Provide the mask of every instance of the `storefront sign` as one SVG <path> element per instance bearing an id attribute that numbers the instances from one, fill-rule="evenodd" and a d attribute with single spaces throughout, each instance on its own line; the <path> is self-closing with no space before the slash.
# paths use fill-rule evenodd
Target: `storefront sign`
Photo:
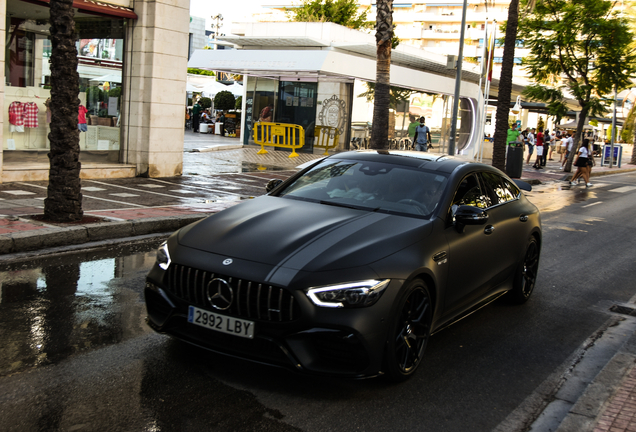
<path id="1" fill-rule="evenodd" d="M 91 12 L 100 15 L 111 16 L 115 16 L 124 18 L 137 19 L 138 17 L 132 9 L 122 6 L 91 0 L 73 0 L 73 7 L 77 8 L 81 11 Z M 22 0 L 32 3 L 44 3 L 49 4 L 51 0 Z"/>

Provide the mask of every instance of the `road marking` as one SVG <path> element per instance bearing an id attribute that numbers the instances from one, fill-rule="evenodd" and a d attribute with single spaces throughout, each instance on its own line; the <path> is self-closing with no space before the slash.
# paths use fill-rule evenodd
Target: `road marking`
<path id="1" fill-rule="evenodd" d="M 192 194 L 197 192 L 183 189 L 179 189 L 177 190 L 170 190 L 170 192 L 186 194 Z"/>
<path id="2" fill-rule="evenodd" d="M 107 186 L 116 187 L 141 193 L 158 195 L 172 198 L 187 199 L 197 199 L 195 198 L 189 198 L 180 196 L 172 195 L 156 192 L 145 190 L 127 187 L 113 184 L 105 183 L 94 180 L 83 180 L 90 182 L 100 184 Z"/>
<path id="3" fill-rule="evenodd" d="M 106 190 L 105 188 L 93 187 L 82 187 L 81 190 L 83 191 L 87 191 L 91 192 L 96 191 L 101 191 Z"/>
<path id="4" fill-rule="evenodd" d="M 117 193 L 113 194 L 108 194 L 112 196 L 123 197 L 138 197 L 139 195 L 127 193 Z"/>
<path id="5" fill-rule="evenodd" d="M 636 186 L 624 186 L 622 187 L 610 190 L 608 191 L 611 192 L 615 192 L 619 193 L 628 192 L 636 189 Z"/>
<path id="6" fill-rule="evenodd" d="M 208 192 L 217 192 L 233 196 L 240 196 L 240 195 L 230 192 L 224 190 L 220 190 L 206 187 L 195 186 L 191 185 L 180 185 L 176 183 L 166 181 L 157 179 L 150 179 L 150 180 L 162 183 L 168 184 L 172 186 L 182 186 L 191 188 L 204 190 Z"/>
<path id="7" fill-rule="evenodd" d="M 147 206 L 141 205 L 125 202 L 113 200 L 102 198 L 90 196 L 83 194 L 81 195 L 85 198 L 89 198 L 97 200 L 120 204 L 137 207 L 144 208 L 150 208 Z M 48 189 L 47 187 L 43 186 L 30 184 L 26 184 L 26 185 L 42 189 Z"/>
<path id="8" fill-rule="evenodd" d="M 20 190 L 13 190 L 11 191 L 2 191 L 2 192 L 13 195 L 33 195 L 36 193 Z"/>
<path id="9" fill-rule="evenodd" d="M 590 207 L 595 205 L 600 204 L 603 202 L 601 201 L 597 201 L 599 202 L 595 202 L 581 207 L 584 207 L 582 208 Z"/>
<path id="10" fill-rule="evenodd" d="M 166 187 L 162 185 L 150 184 L 142 184 L 138 186 L 150 188 L 163 188 Z"/>

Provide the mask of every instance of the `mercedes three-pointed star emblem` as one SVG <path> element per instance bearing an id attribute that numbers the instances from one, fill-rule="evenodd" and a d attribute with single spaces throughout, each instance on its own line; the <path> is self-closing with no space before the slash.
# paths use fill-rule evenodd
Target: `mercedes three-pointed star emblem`
<path id="1" fill-rule="evenodd" d="M 207 297 L 213 308 L 220 310 L 225 310 L 229 309 L 233 301 L 233 290 L 227 281 L 219 278 L 214 278 L 207 284 Z"/>

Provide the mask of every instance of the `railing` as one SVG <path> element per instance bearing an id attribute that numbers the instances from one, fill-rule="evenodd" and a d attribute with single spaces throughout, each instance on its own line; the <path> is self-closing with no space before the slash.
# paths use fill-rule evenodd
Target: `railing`
<path id="1" fill-rule="evenodd" d="M 305 142 L 305 132 L 302 126 L 292 124 L 263 122 L 256 122 L 254 125 L 254 142 L 262 147 L 256 154 L 267 154 L 266 146 L 286 148 L 292 148 L 292 153 L 288 156 L 291 158 L 299 156 L 295 150 L 304 146 Z"/>
<path id="2" fill-rule="evenodd" d="M 316 125 L 314 129 L 314 135 L 317 139 L 317 142 L 313 145 L 316 147 L 325 148 L 325 156 L 329 155 L 328 150 L 337 147 L 339 140 L 339 133 L 337 128 L 328 126 L 320 126 Z"/>

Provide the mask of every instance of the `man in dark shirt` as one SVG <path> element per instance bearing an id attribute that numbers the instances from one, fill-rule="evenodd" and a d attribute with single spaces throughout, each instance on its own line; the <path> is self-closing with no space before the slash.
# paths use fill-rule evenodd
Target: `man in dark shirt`
<path id="1" fill-rule="evenodd" d="M 193 120 L 193 132 L 199 132 L 200 116 L 201 111 L 201 107 L 198 102 L 199 101 L 196 101 L 192 108 Z"/>

